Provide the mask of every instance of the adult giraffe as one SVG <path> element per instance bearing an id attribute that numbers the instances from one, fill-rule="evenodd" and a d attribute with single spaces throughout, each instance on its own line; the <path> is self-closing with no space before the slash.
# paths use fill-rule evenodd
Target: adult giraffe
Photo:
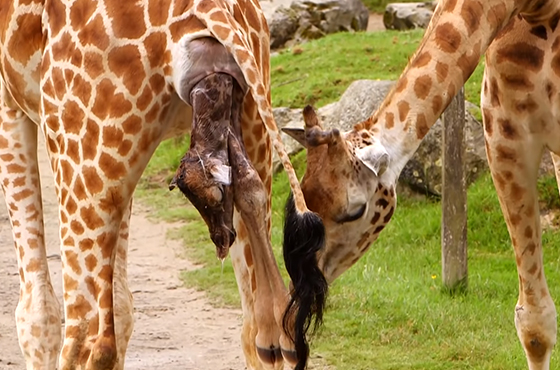
<path id="1" fill-rule="evenodd" d="M 241 127 L 244 146 L 235 153 L 244 153 L 252 163 L 242 175 L 232 170 L 232 177 L 224 176 L 224 167 L 209 168 L 209 174 L 217 179 L 215 195 L 233 182 L 235 191 L 237 242 L 231 252 L 245 316 L 241 341 L 249 369 L 282 368 L 283 356 L 295 363 L 294 345 L 282 330 L 282 316 L 290 298 L 272 254 L 270 240 L 271 142 L 277 150 L 289 175 L 299 212 L 294 221 L 299 227 L 292 240 L 307 242 L 297 235 L 313 228 L 321 240 L 322 225 L 318 217 L 307 210 L 297 179 L 279 137 L 270 106 L 268 29 L 257 0 L 102 0 L 0 0 L 0 174 L 15 240 L 20 279 L 20 296 L 16 311 L 19 343 L 28 369 L 55 369 L 58 356 L 60 369 L 122 369 L 133 324 L 132 297 L 127 285 L 126 266 L 128 231 L 133 189 L 160 140 L 190 130 L 192 118 L 222 116 L 230 119 L 232 126 Z M 53 293 L 46 262 L 41 199 L 36 153 L 38 127 L 44 132 L 56 184 L 59 209 L 65 316 L 64 344 L 60 352 L 61 337 L 59 305 Z M 232 99 L 226 111 L 213 112 L 217 99 Z M 230 238 L 217 247 L 228 250 Z"/>
<path id="2" fill-rule="evenodd" d="M 326 230 L 327 246 L 317 254 L 318 265 L 330 283 L 359 259 L 389 221 L 396 205 L 395 187 L 399 174 L 433 124 L 474 70 L 482 53 L 487 52 L 481 104 L 484 119 L 486 147 L 491 172 L 515 252 L 519 279 L 519 297 L 515 310 L 515 326 L 531 370 L 548 369 L 552 350 L 556 340 L 556 311 L 544 277 L 536 182 L 539 163 L 544 147 L 560 155 L 560 2 L 553 0 L 441 0 L 419 47 L 401 76 L 378 110 L 367 120 L 358 124 L 349 132 L 342 134 L 337 130 L 323 131 L 312 108 L 304 109 L 305 129 L 289 132 L 308 148 L 307 171 L 302 181 L 302 188 L 309 207 L 323 218 Z"/>

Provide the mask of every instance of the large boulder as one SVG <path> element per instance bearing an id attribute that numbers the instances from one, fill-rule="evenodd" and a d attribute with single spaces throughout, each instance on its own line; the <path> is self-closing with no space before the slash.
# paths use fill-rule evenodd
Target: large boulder
<path id="1" fill-rule="evenodd" d="M 439 197 L 442 193 L 442 135 L 443 123 L 439 118 L 424 139 L 416 152 L 406 165 L 401 174 L 399 180 L 400 184 L 405 184 L 413 191 L 427 195 Z M 465 102 L 466 109 L 464 131 L 465 150 L 464 159 L 464 165 L 466 184 L 468 185 L 475 181 L 481 173 L 484 173 L 488 168 L 485 151 L 484 138 L 484 134 L 482 124 L 470 113 L 472 109 L 477 109 L 477 107 Z"/>
<path id="2" fill-rule="evenodd" d="M 395 82 L 388 81 L 358 80 L 352 83 L 342 96 L 339 101 L 319 109 L 318 113 L 325 128 L 338 128 L 343 131 L 348 131 L 356 124 L 370 117 L 379 106 Z M 401 186 L 400 192 L 405 191 L 437 196 L 441 195 L 441 124 L 438 120 L 424 139 L 417 151 L 404 168 L 399 179 Z M 483 130 L 482 126 L 469 111 L 479 108 L 466 102 L 467 109 L 465 127 L 465 164 L 467 185 L 471 183 L 482 173 L 487 170 Z M 275 108 L 274 113 L 278 126 L 303 127 L 302 109 Z M 288 148 L 290 154 L 295 154 L 303 149 L 301 145 L 283 133 L 282 139 Z M 279 170 L 280 166 L 275 155 L 275 169 Z"/>
<path id="3" fill-rule="evenodd" d="M 265 1 L 261 0 L 261 5 L 269 26 L 271 37 L 271 48 L 275 49 L 296 44 L 307 40 L 320 38 L 327 34 L 344 31 L 357 31 L 366 30 L 369 17 L 369 11 L 360 0 L 279 0 Z"/>
<path id="4" fill-rule="evenodd" d="M 408 3 L 392 3 L 387 5 L 383 17 L 383 23 L 387 29 L 401 30 L 405 30 L 417 28 L 426 28 L 430 21 L 437 3 L 436 1 L 428 1 L 430 2 Z"/>
<path id="5" fill-rule="evenodd" d="M 371 116 L 379 106 L 394 84 L 394 81 L 385 81 L 357 80 L 352 83 L 343 94 L 340 99 L 336 104 L 336 109 L 332 109 L 332 114 L 325 117 L 322 121 L 323 127 L 330 129 L 337 128 L 343 131 L 348 131 L 352 129 L 354 125 L 365 120 Z"/>

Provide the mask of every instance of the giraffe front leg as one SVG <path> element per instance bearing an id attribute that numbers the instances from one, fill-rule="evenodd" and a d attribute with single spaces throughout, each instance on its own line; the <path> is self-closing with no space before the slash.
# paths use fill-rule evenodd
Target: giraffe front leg
<path id="1" fill-rule="evenodd" d="M 119 237 L 115 260 L 114 285 L 113 283 L 115 302 L 115 330 L 118 360 L 115 370 L 120 370 L 124 369 L 124 362 L 129 341 L 132 334 L 134 325 L 133 304 L 133 297 L 128 285 L 127 270 L 127 262 L 128 246 L 130 218 L 132 209 L 132 200 L 127 208 L 127 212 L 124 216 L 120 226 Z"/>
<path id="2" fill-rule="evenodd" d="M 20 278 L 20 295 L 15 314 L 19 344 L 25 360 L 27 370 L 55 370 L 60 349 L 61 335 L 61 316 L 60 307 L 51 284 L 46 257 L 41 190 L 37 159 L 37 126 L 20 111 L 4 89 L 0 80 L 0 168 L 1 182 L 12 226 Z"/>
<path id="3" fill-rule="evenodd" d="M 131 199 L 135 185 L 153 149 L 145 150 L 134 147 L 127 153 L 135 159 L 134 166 L 125 167 L 129 162 L 118 157 L 118 152 L 110 150 L 103 142 L 95 143 L 96 147 L 86 147 L 92 143 L 86 133 L 81 144 L 84 152 L 97 155 L 94 160 L 77 164 L 72 162 L 73 153 L 67 151 L 72 145 L 75 137 L 47 129 L 47 143 L 55 177 L 60 210 L 60 230 L 65 312 L 65 336 L 60 358 L 60 369 L 119 370 L 124 369 L 124 357 L 132 329 L 132 299 L 126 280 L 126 255 Z"/>
<path id="4" fill-rule="evenodd" d="M 492 176 L 513 246 L 516 258 L 519 282 L 519 296 L 515 311 L 515 325 L 519 339 L 525 352 L 530 370 L 548 370 L 552 351 L 556 341 L 557 331 L 556 310 L 546 282 L 543 266 L 543 252 L 541 242 L 541 232 L 537 189 L 536 184 L 538 166 L 543 146 L 535 137 L 528 141 L 505 139 L 500 133 L 522 132 L 513 119 L 492 120 L 499 114 L 488 109 L 484 109 L 488 158 Z M 497 125 L 507 124 L 509 130 L 498 129 Z M 492 125 L 497 126 L 493 130 Z"/>

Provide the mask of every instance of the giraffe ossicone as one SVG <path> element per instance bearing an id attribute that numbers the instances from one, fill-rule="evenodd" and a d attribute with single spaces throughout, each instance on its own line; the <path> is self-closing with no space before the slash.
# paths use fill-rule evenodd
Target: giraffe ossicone
<path id="1" fill-rule="evenodd" d="M 225 130 L 222 114 L 200 98 L 214 91 L 235 102 L 229 110 L 229 120 L 237 129 L 217 139 L 218 155 L 208 157 L 198 170 L 213 175 L 204 198 L 226 208 L 213 236 L 223 256 L 233 241 L 230 251 L 242 301 L 243 315 L 242 344 L 248 369 L 281 368 L 284 360 L 304 367 L 306 356 L 296 356 L 291 338 L 298 328 L 283 328 L 284 313 L 290 298 L 271 251 L 270 238 L 271 147 L 276 149 L 287 172 L 294 197 L 298 230 L 312 227 L 319 248 L 323 229 L 321 219 L 307 209 L 297 178 L 284 149 L 273 118 L 270 100 L 269 31 L 257 0 L 144 0 L 123 2 L 119 0 L 0 0 L 0 178 L 12 225 L 20 278 L 20 297 L 16 312 L 18 339 L 28 369 L 71 369 L 122 369 L 133 325 L 133 306 L 126 271 L 130 216 L 134 189 L 157 145 L 164 139 L 190 131 L 193 121 Z M 64 300 L 64 334 L 60 327 L 60 308 L 52 288 L 46 261 L 41 199 L 37 163 L 37 129 L 44 133 L 58 196 Z M 204 132 L 194 129 L 195 145 L 204 144 Z M 292 238 L 290 248 L 299 249 L 299 239 Z M 230 194 L 229 186 L 247 190 Z M 188 179 L 204 185 L 200 176 Z M 192 90 L 200 94 L 192 101 Z"/>
<path id="2" fill-rule="evenodd" d="M 288 132 L 307 147 L 307 170 L 301 184 L 309 208 L 322 216 L 326 232 L 326 246 L 316 253 L 317 265 L 330 283 L 356 262 L 367 250 L 392 217 L 396 204 L 395 188 L 399 174 L 433 124 L 475 69 L 482 54 L 486 53 L 481 105 L 485 132 L 486 151 L 492 176 L 514 249 L 519 279 L 519 297 L 514 313 L 515 326 L 531 370 L 548 370 L 557 334 L 556 310 L 544 276 L 542 243 L 536 182 L 542 151 L 550 148 L 555 165 L 557 178 L 560 184 L 560 62 L 560 2 L 553 0 L 440 0 L 433 17 L 418 48 L 392 90 L 375 113 L 367 120 L 356 125 L 351 131 L 341 134 L 342 140 L 319 140 L 333 135 L 318 128 L 317 119 L 311 110 L 304 114 L 305 130 Z M 379 172 L 364 163 L 364 158 L 387 159 Z"/>

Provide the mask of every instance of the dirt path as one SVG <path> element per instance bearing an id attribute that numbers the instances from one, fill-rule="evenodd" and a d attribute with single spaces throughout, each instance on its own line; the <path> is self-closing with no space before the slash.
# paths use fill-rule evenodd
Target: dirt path
<path id="1" fill-rule="evenodd" d="M 129 279 L 135 302 L 135 327 L 130 343 L 125 368 L 132 370 L 153 370 L 159 367 L 169 370 L 197 370 L 201 369 L 224 370 L 245 370 L 240 341 L 241 310 L 219 309 L 211 306 L 203 293 L 184 288 L 178 277 L 181 270 L 196 268 L 182 257 L 182 247 L 176 242 L 166 239 L 167 230 L 175 226 L 161 223 L 155 224 L 147 219 L 147 209 L 136 203 L 133 211 L 129 255 Z M 17 341 L 14 314 L 19 292 L 19 281 L 11 231 L 4 202 L 0 200 L 0 370 L 24 370 L 25 366 Z M 41 165 L 45 212 L 47 251 L 51 275 L 59 301 L 62 295 L 56 202 L 51 172 L 45 159 L 46 155 L 41 155 Z"/>
<path id="2" fill-rule="evenodd" d="M 375 13 L 370 13 L 370 14 L 368 22 L 367 32 L 371 32 L 382 31 L 386 30 L 386 29 L 383 22 L 383 14 Z"/>

